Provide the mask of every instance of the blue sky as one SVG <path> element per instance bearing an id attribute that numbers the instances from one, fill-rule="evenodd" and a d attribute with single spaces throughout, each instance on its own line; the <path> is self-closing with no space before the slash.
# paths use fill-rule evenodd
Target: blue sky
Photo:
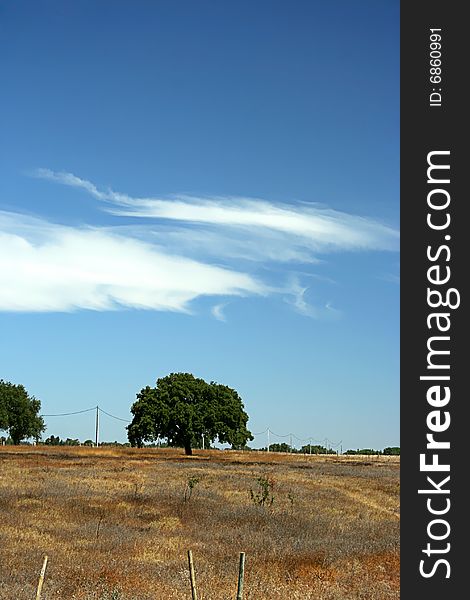
<path id="1" fill-rule="evenodd" d="M 399 442 L 399 3 L 366 1 L 325 3 L 313 1 L 199 2 L 16 2 L 1 5 L 2 137 L 0 144 L 0 378 L 23 384 L 42 401 L 43 414 L 80 410 L 96 405 L 125 419 L 138 390 L 170 372 L 185 371 L 235 387 L 243 398 L 254 433 L 267 429 L 305 439 L 341 441 L 343 448 L 398 446 Z M 86 439 L 94 435 L 92 413 L 69 418 L 47 418 L 47 434 Z M 125 440 L 124 423 L 103 416 L 101 436 L 107 440 Z M 258 436 L 255 445 L 265 445 L 267 436 Z"/>

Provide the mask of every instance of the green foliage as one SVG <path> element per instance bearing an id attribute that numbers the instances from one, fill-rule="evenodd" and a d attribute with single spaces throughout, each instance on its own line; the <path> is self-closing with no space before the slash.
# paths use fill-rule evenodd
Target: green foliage
<path id="1" fill-rule="evenodd" d="M 64 445 L 69 446 L 79 446 L 80 444 L 80 442 L 78 438 L 73 438 L 75 439 L 69 438 L 67 438 L 64 443 Z"/>
<path id="2" fill-rule="evenodd" d="M 390 448 L 385 448 L 382 450 L 375 450 L 371 448 L 365 448 L 354 450 L 348 450 L 343 454 L 348 454 L 352 455 L 357 454 L 364 454 L 370 456 L 376 455 L 378 456 L 382 454 L 386 456 L 400 456 L 400 450 L 399 446 L 394 446 Z"/>
<path id="3" fill-rule="evenodd" d="M 62 440 L 59 436 L 50 435 L 44 442 L 45 445 L 60 446 L 77 446 L 81 445 L 79 439 L 75 439 L 67 438 L 66 440 Z M 93 445 L 92 441 L 90 445 Z"/>
<path id="4" fill-rule="evenodd" d="M 206 447 L 217 438 L 222 443 L 229 443 L 234 448 L 244 447 L 247 441 L 254 439 L 246 427 L 248 419 L 241 399 L 234 389 L 212 382 L 208 384 L 203 379 L 195 378 L 191 373 L 173 373 L 157 380 L 155 388 L 145 387 L 137 395 L 137 401 L 130 407 L 134 418 L 128 428 L 128 438 L 132 446 L 142 447 L 145 442 L 151 442 L 165 437 L 169 446 L 184 447 L 186 454 L 192 454 L 192 447 L 202 447 L 202 435 L 206 441 Z"/>
<path id="5" fill-rule="evenodd" d="M 199 478 L 195 477 L 189 477 L 186 483 L 183 500 L 185 501 L 183 502 L 188 502 L 191 498 L 193 491 L 193 490 L 199 482 Z"/>
<path id="6" fill-rule="evenodd" d="M 0 430 L 6 431 L 8 428 L 8 424 L 9 422 L 7 409 L 6 392 L 6 386 L 12 384 L 7 384 L 0 380 Z"/>
<path id="7" fill-rule="evenodd" d="M 60 445 L 61 443 L 60 437 L 52 435 L 45 439 L 44 444 L 47 445 L 54 445 L 52 446 Z"/>
<path id="8" fill-rule="evenodd" d="M 325 446 L 321 445 L 315 445 L 311 444 L 313 445 L 305 445 L 301 447 L 300 452 L 306 454 L 336 454 L 336 450 L 335 450 L 331 448 L 326 448 Z"/>
<path id="9" fill-rule="evenodd" d="M 293 446 L 291 446 L 285 442 L 280 443 L 274 443 L 269 445 L 269 451 L 272 452 L 295 453 L 302 454 L 337 454 L 336 450 L 319 445 L 305 445 L 298 449 Z M 260 449 L 261 451 L 265 451 L 268 449 L 266 447 Z"/>
<path id="10" fill-rule="evenodd" d="M 290 507 L 292 511 L 294 508 L 294 504 L 296 500 L 296 496 L 294 492 L 291 490 L 290 490 L 287 495 L 287 497 L 290 503 Z"/>
<path id="11" fill-rule="evenodd" d="M 348 455 L 379 455 L 383 453 L 379 450 L 376 450 L 368 448 L 364 448 L 366 449 L 348 450 L 343 454 Z"/>
<path id="12" fill-rule="evenodd" d="M 384 448 L 383 453 L 385 455 L 400 455 L 400 447 L 386 447 L 388 448 Z"/>
<path id="13" fill-rule="evenodd" d="M 293 452 L 297 452 L 296 448 L 291 448 L 291 446 L 284 442 L 282 443 L 276 443 L 270 444 L 269 449 L 270 451 L 275 452 L 286 452 L 284 453 Z"/>
<path id="14" fill-rule="evenodd" d="M 268 506 L 272 506 L 274 501 L 274 497 L 272 493 L 274 486 L 274 480 L 266 476 L 261 476 L 257 478 L 257 487 L 254 491 L 251 487 L 250 490 L 250 495 L 251 499 L 256 505 L 264 507 Z"/>
<path id="15" fill-rule="evenodd" d="M 38 440 L 45 429 L 43 418 L 39 416 L 41 402 L 33 396 L 29 396 L 23 385 L 16 385 L 0 379 L 0 429 L 8 432 L 14 444 L 19 444 L 22 440 L 32 437 Z"/>

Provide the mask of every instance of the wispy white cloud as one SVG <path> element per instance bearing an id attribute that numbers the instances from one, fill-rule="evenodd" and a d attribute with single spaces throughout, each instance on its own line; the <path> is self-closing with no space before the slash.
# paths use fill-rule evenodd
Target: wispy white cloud
<path id="1" fill-rule="evenodd" d="M 221 227 L 228 227 L 253 230 L 258 234 L 261 229 L 299 238 L 308 248 L 324 251 L 338 249 L 350 250 L 359 249 L 391 250 L 397 248 L 398 234 L 390 228 L 372 220 L 350 215 L 329 209 L 310 207 L 304 205 L 290 206 L 275 205 L 267 201 L 242 197 L 232 198 L 216 198 L 180 197 L 169 200 L 150 199 L 146 200 L 136 199 L 120 203 L 130 207 L 111 210 L 114 215 L 152 218 L 215 225 Z"/>
<path id="2" fill-rule="evenodd" d="M 280 260 L 301 260 L 307 262 L 314 260 L 312 254 L 342 250 L 398 250 L 399 235 L 396 230 L 375 220 L 304 203 L 292 204 L 273 203 L 265 200 L 242 197 L 199 197 L 183 195 L 175 195 L 170 198 L 136 198 L 110 190 L 102 192 L 92 183 L 69 173 L 51 171 L 47 169 L 39 169 L 34 172 L 35 176 L 82 189 L 107 203 L 106 210 L 114 215 L 125 217 L 136 217 L 199 226 L 198 233 L 185 229 L 185 236 L 195 244 L 200 243 L 200 234 L 206 237 L 206 249 L 212 242 L 219 249 L 222 244 L 240 254 L 243 249 L 248 258 L 256 258 Z M 200 226 L 210 228 L 205 230 Z"/>
<path id="3" fill-rule="evenodd" d="M 224 309 L 226 305 L 226 303 L 222 303 L 220 304 L 214 305 L 211 310 L 212 315 L 218 320 L 224 322 L 226 322 L 226 317 L 224 313 Z"/>
<path id="4" fill-rule="evenodd" d="M 91 228 L 75 228 L 58 225 L 39 219 L 0 211 L 0 311 L 70 311 L 76 309 L 109 310 L 125 307 L 173 311 L 189 311 L 191 301 L 201 296 L 239 296 L 269 293 L 269 288 L 250 275 L 163 252 L 150 244 L 103 229 Z"/>
<path id="5" fill-rule="evenodd" d="M 309 292 L 309 287 L 301 285 L 297 276 L 290 277 L 290 282 L 286 289 L 285 301 L 292 306 L 296 312 L 304 316 L 316 319 L 336 319 L 342 316 L 342 312 L 332 306 L 331 302 L 327 302 L 324 306 L 320 305 L 316 305 L 307 300 L 307 292 Z"/>
<path id="6" fill-rule="evenodd" d="M 317 312 L 315 308 L 305 300 L 305 295 L 308 289 L 307 287 L 301 287 L 300 285 L 296 285 L 291 291 L 293 298 L 291 302 L 297 312 L 303 315 L 313 317 L 317 317 Z"/>
<path id="7" fill-rule="evenodd" d="M 398 235 L 396 230 L 370 218 L 360 217 L 305 203 L 283 204 L 247 197 L 200 197 L 181 195 L 163 198 L 136 198 L 107 189 L 102 191 L 93 183 L 70 173 L 39 169 L 31 173 L 35 177 L 80 189 L 100 201 L 102 209 L 121 218 L 121 224 L 107 227 L 75 227 L 54 224 L 43 219 L 0 211 L 0 311 L 69 311 L 77 309 L 112 310 L 125 307 L 190 312 L 192 301 L 201 296 L 220 297 L 281 294 L 299 314 L 315 318 L 337 316 L 339 312 L 330 305 L 319 306 L 307 300 L 307 289 L 285 264 L 309 264 L 321 262 L 321 255 L 331 252 L 369 250 L 398 250 Z M 255 274 L 272 265 L 278 270 L 277 282 L 270 286 Z M 210 309 L 214 318 L 225 322 L 225 302 L 219 302 Z M 142 225 L 131 223 L 124 217 L 140 217 Z"/>
<path id="8" fill-rule="evenodd" d="M 112 195 L 110 196 L 106 193 L 99 191 L 95 185 L 88 181 L 80 178 L 70 173 L 64 172 L 55 172 L 49 169 L 39 168 L 32 171 L 31 175 L 38 178 L 45 179 L 69 186 L 83 189 L 92 195 L 96 198 L 101 200 L 112 199 Z"/>

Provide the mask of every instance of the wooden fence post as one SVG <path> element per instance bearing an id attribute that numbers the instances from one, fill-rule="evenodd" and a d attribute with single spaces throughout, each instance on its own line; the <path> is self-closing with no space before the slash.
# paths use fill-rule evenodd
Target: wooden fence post
<path id="1" fill-rule="evenodd" d="M 237 600 L 243 600 L 243 588 L 244 580 L 245 558 L 245 554 L 246 553 L 242 552 L 240 553 L 239 572 L 238 581 Z"/>
<path id="2" fill-rule="evenodd" d="M 188 549 L 188 558 L 190 574 L 191 589 L 192 595 L 192 600 L 198 600 L 196 585 L 194 567 L 192 555 L 192 551 Z"/>
<path id="3" fill-rule="evenodd" d="M 44 580 L 46 568 L 47 567 L 48 557 L 49 556 L 45 555 L 39 578 L 36 595 L 36 600 L 40 600 L 41 592 Z"/>

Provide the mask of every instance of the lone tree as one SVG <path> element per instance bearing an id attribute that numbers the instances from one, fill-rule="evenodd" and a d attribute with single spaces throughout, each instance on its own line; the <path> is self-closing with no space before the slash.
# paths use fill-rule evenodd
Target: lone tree
<path id="1" fill-rule="evenodd" d="M 130 407 L 134 418 L 128 428 L 128 439 L 132 446 L 142 447 L 144 442 L 154 441 L 158 438 L 166 438 L 169 446 L 184 447 L 186 455 L 191 455 L 193 447 L 201 447 L 202 437 L 209 443 L 218 438 L 219 442 L 231 444 L 232 448 L 244 447 L 247 441 L 254 438 L 246 427 L 248 417 L 241 399 L 237 392 L 230 387 L 213 382 L 209 383 L 188 373 L 173 373 L 157 380 L 155 388 L 145 387 L 137 395 L 137 401 Z"/>
<path id="2" fill-rule="evenodd" d="M 8 432 L 14 444 L 19 444 L 23 439 L 31 437 L 39 439 L 45 428 L 44 420 L 39 414 L 41 405 L 40 401 L 33 396 L 30 397 L 23 385 L 16 385 L 0 379 L 0 430 L 4 430 Z"/>

